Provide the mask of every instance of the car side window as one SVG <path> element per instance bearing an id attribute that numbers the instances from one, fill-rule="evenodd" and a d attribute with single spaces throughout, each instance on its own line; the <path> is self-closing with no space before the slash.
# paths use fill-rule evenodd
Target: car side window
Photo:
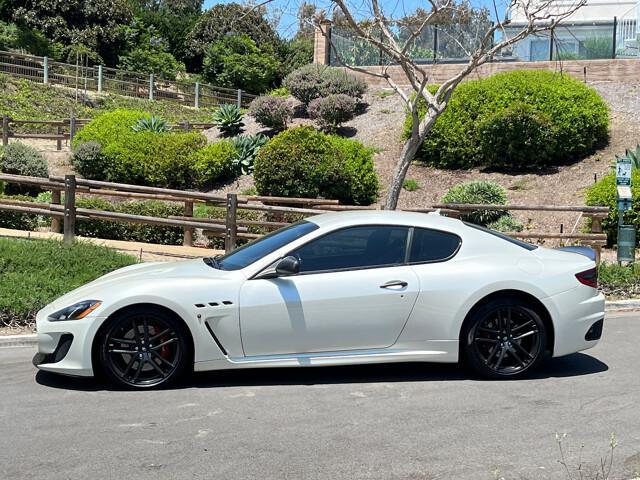
<path id="1" fill-rule="evenodd" d="M 461 243 L 460 239 L 457 235 L 447 232 L 421 228 L 415 228 L 412 239 L 409 260 L 410 263 L 418 263 L 443 261 L 452 257 L 457 251 Z"/>
<path id="2" fill-rule="evenodd" d="M 332 270 L 370 268 L 395 265 L 404 263 L 407 245 L 408 227 L 396 226 L 360 226 L 339 230 L 312 241 L 291 253 L 300 260 L 300 273 L 318 272 Z"/>

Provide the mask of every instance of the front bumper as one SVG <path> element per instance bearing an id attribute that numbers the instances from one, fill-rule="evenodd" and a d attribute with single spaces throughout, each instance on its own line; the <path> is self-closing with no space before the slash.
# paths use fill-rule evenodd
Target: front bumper
<path id="1" fill-rule="evenodd" d="M 555 336 L 553 352 L 554 357 L 566 355 L 594 347 L 598 342 L 602 333 L 602 325 L 605 315 L 605 296 L 601 293 L 594 294 L 592 287 L 580 286 L 570 290 L 542 300 L 552 316 Z"/>
<path id="2" fill-rule="evenodd" d="M 56 373 L 77 376 L 93 376 L 91 349 L 92 351 L 92 341 L 102 318 L 88 316 L 80 320 L 50 322 L 43 313 L 39 313 L 36 319 L 37 331 L 38 351 L 33 359 L 33 364 L 39 369 Z"/>

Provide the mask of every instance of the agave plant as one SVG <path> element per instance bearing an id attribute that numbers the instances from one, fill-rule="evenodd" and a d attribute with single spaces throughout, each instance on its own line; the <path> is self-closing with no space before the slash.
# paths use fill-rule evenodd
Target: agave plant
<path id="1" fill-rule="evenodd" d="M 253 166 L 255 158 L 259 150 L 268 140 L 267 136 L 260 134 L 255 135 L 239 136 L 234 138 L 232 143 L 236 151 L 236 153 L 233 159 L 233 166 L 236 171 L 244 175 L 251 173 L 253 170 Z"/>
<path id="2" fill-rule="evenodd" d="M 225 137 L 229 137 L 238 135 L 244 125 L 243 120 L 243 114 L 241 110 L 237 105 L 231 104 L 225 104 L 216 110 L 213 114 L 213 121 Z"/>
<path id="3" fill-rule="evenodd" d="M 625 155 L 622 157 L 616 155 L 616 159 L 625 159 L 625 158 L 630 160 L 633 168 L 640 168 L 640 144 L 638 144 L 634 150 L 625 149 Z"/>
<path id="4" fill-rule="evenodd" d="M 157 133 L 162 133 L 170 131 L 171 129 L 166 120 L 160 117 L 152 116 L 148 118 L 142 118 L 138 120 L 137 124 L 131 127 L 134 131 L 138 132 L 147 131 Z"/>

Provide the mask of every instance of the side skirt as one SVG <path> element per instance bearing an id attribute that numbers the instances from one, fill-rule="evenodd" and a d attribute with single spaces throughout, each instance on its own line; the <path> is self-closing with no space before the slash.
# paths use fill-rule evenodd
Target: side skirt
<path id="1" fill-rule="evenodd" d="M 438 349 L 430 350 L 388 349 L 331 352 L 321 352 L 317 353 L 238 357 L 199 362 L 195 363 L 194 370 L 199 371 L 240 368 L 257 368 L 331 366 L 402 362 L 425 362 L 456 363 L 458 359 L 458 340 L 438 341 Z"/>

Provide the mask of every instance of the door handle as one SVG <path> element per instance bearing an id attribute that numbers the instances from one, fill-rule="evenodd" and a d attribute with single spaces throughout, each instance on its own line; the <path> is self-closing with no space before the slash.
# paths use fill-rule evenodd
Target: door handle
<path id="1" fill-rule="evenodd" d="M 405 281 L 397 280 L 393 280 L 388 282 L 387 282 L 382 285 L 379 287 L 385 289 L 389 288 L 398 287 L 404 288 L 408 286 L 408 283 Z"/>

